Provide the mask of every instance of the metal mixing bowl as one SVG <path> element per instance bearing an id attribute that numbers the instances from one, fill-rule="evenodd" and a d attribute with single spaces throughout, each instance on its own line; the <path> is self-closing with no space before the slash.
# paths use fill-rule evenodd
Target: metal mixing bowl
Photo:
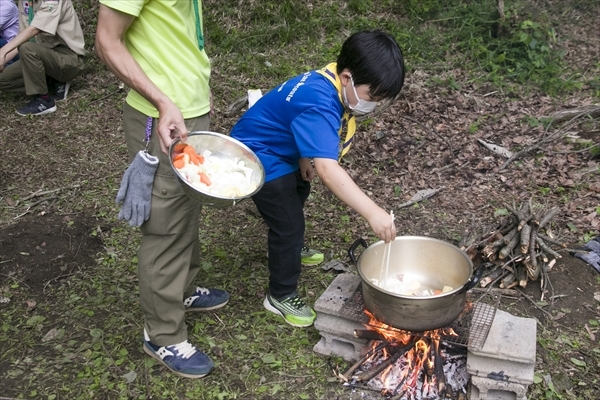
<path id="1" fill-rule="evenodd" d="M 174 149 L 175 145 L 182 141 L 178 138 L 172 142 L 169 151 L 169 158 L 171 166 L 183 190 L 188 196 L 204 205 L 220 208 L 234 205 L 243 199 L 251 197 L 261 189 L 264 183 L 265 177 L 264 167 L 259 159 L 254 152 L 241 142 L 228 136 L 219 133 L 207 131 L 195 131 L 188 133 L 188 137 L 185 143 L 193 147 L 196 152 L 201 155 L 204 150 L 209 150 L 215 155 L 219 157 L 244 161 L 246 167 L 252 169 L 251 182 L 256 184 L 256 188 L 253 192 L 241 197 L 223 197 L 199 189 L 191 185 L 178 171 L 173 165 Z"/>

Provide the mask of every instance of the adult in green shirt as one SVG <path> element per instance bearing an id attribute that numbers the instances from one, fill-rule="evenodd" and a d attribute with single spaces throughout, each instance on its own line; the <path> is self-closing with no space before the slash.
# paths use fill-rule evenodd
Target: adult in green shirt
<path id="1" fill-rule="evenodd" d="M 188 130 L 209 130 L 211 104 L 209 84 L 210 64 L 204 49 L 200 0 L 181 1 L 175 0 L 100 0 L 96 41 L 97 54 L 110 70 L 130 88 L 123 110 L 123 125 L 131 164 L 126 173 L 130 172 L 130 184 L 123 201 L 124 206 L 133 203 L 133 207 L 149 207 L 149 217 L 141 220 L 134 214 L 120 216 L 134 225 L 141 225 L 142 240 L 138 255 L 138 272 L 141 306 L 145 317 L 143 347 L 146 353 L 155 358 L 177 375 L 192 378 L 199 378 L 209 373 L 214 366 L 210 358 L 189 342 L 184 316 L 186 311 L 210 310 L 222 307 L 228 302 L 229 294 L 223 290 L 198 287 L 192 284 L 200 268 L 198 239 L 200 205 L 186 196 L 180 188 L 169 162 L 167 150 L 175 137 L 187 138 Z M 132 185 L 149 178 L 151 182 L 149 204 L 145 204 Z M 139 154 L 146 154 L 147 164 L 136 162 Z M 147 167 L 153 164 L 158 159 L 158 167 L 148 175 Z M 133 165 L 144 165 L 136 170 Z M 147 145 L 147 154 L 143 152 Z"/>

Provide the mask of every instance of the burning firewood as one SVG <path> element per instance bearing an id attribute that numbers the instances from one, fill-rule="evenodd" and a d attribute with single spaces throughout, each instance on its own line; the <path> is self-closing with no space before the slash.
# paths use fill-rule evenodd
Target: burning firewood
<path id="1" fill-rule="evenodd" d="M 360 338 L 370 340 L 377 340 L 382 341 L 386 340 L 386 337 L 381 333 L 380 332 L 368 329 L 355 329 L 353 333 L 354 337 L 356 338 Z"/>
<path id="2" fill-rule="evenodd" d="M 356 370 L 366 361 L 376 353 L 378 352 L 388 345 L 388 341 L 382 341 L 376 346 L 372 348 L 360 359 L 354 364 L 342 375 L 338 375 L 339 378 L 345 382 L 349 381 Z"/>
<path id="3" fill-rule="evenodd" d="M 371 379 L 380 373 L 396 361 L 405 354 L 407 350 L 414 346 L 418 338 L 414 337 L 406 344 L 401 346 L 392 346 L 393 354 L 389 357 L 376 366 L 367 371 L 353 377 L 358 381 L 367 381 Z"/>

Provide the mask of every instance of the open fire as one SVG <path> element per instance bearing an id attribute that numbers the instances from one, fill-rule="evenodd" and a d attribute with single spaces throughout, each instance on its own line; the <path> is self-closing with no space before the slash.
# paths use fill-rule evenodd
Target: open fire
<path id="1" fill-rule="evenodd" d="M 387 326 L 368 316 L 363 296 L 360 277 L 352 274 L 339 274 L 315 303 L 316 316 L 315 327 L 322 337 L 314 347 L 314 351 L 325 356 L 336 355 L 355 364 L 345 370 L 333 370 L 347 388 L 359 391 L 362 398 L 372 398 L 364 391 L 371 391 L 386 399 L 461 399 L 481 400 L 490 398 L 526 400 L 527 387 L 533 382 L 536 348 L 536 319 L 517 317 L 498 309 L 500 297 L 492 294 L 474 296 L 473 292 L 467 292 L 466 306 L 461 315 L 444 328 L 431 332 L 408 332 Z M 440 362 L 443 372 L 439 372 Z"/>
<path id="2" fill-rule="evenodd" d="M 365 387 L 379 391 L 388 398 L 396 400 L 417 399 L 464 398 L 469 375 L 466 370 L 467 349 L 450 343 L 442 339 L 448 337 L 458 337 L 457 333 L 450 327 L 419 333 L 404 331 L 379 322 L 368 310 L 364 311 L 369 317 L 369 323 L 365 325 L 366 329 L 358 329 L 353 332 L 356 338 L 371 339 L 364 351 L 365 355 L 340 377 L 348 386 Z"/>

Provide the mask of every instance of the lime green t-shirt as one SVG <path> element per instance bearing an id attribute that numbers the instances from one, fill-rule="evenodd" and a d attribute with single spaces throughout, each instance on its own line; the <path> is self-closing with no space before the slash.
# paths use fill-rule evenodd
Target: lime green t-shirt
<path id="1" fill-rule="evenodd" d="M 205 52 L 198 44 L 196 18 L 201 18 L 201 0 L 198 0 L 198 10 L 200 15 L 196 16 L 195 8 L 192 0 L 187 1 L 177 0 L 99 0 L 105 6 L 136 17 L 125 34 L 124 41 L 129 51 L 153 83 L 177 105 L 186 119 L 200 116 L 210 112 L 209 86 L 210 62 Z M 158 112 L 154 106 L 136 91 L 131 90 L 126 98 L 127 103 L 140 112 L 153 117 L 158 117 Z"/>

